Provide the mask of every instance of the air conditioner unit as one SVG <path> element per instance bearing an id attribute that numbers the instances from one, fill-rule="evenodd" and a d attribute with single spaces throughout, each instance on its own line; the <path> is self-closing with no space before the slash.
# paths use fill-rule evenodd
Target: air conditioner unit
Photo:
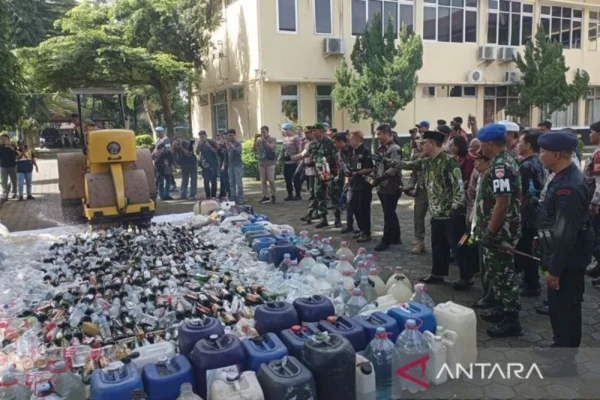
<path id="1" fill-rule="evenodd" d="M 344 55 L 346 52 L 346 43 L 345 39 L 333 38 L 324 38 L 324 52 L 325 56 L 336 55 Z"/>
<path id="2" fill-rule="evenodd" d="M 478 49 L 478 60 L 495 60 L 497 56 L 497 47 L 488 45 L 486 46 L 480 46 Z"/>
<path id="3" fill-rule="evenodd" d="M 518 53 L 518 49 L 514 47 L 503 47 L 499 49 L 498 56 L 498 60 L 501 62 L 512 62 L 517 55 Z"/>
<path id="4" fill-rule="evenodd" d="M 581 76 L 587 75 L 589 78 L 589 71 L 587 69 L 583 68 L 577 68 L 577 69 L 576 73 Z"/>
<path id="5" fill-rule="evenodd" d="M 471 83 L 476 83 L 483 82 L 483 72 L 480 70 L 472 70 L 468 72 L 468 82 Z"/>
<path id="6" fill-rule="evenodd" d="M 520 72 L 506 72 L 505 75 L 504 82 L 507 83 L 515 83 L 520 81 L 521 79 Z"/>

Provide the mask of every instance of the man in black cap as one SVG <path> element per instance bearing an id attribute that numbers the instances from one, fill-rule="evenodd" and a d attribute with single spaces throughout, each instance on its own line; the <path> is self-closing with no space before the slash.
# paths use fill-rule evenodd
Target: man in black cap
<path id="1" fill-rule="evenodd" d="M 548 287 L 548 297 L 550 320 L 554 336 L 554 343 L 548 347 L 535 349 L 538 353 L 553 358 L 553 363 L 542 367 L 544 377 L 577 374 L 575 358 L 581 340 L 582 330 L 582 308 L 585 268 L 590 263 L 593 244 L 593 234 L 588 221 L 588 207 L 590 200 L 590 193 L 583 174 L 572 161 L 572 151 L 577 145 L 577 137 L 570 132 L 559 131 L 541 135 L 538 140 L 541 149 L 540 158 L 545 168 L 556 174 L 549 184 L 541 209 L 539 223 L 538 242 L 541 253 L 542 266 L 546 271 L 545 281 Z"/>

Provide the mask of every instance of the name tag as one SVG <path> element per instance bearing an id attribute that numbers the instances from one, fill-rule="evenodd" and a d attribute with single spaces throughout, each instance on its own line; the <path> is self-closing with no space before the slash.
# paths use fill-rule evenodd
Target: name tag
<path id="1" fill-rule="evenodd" d="M 356 166 L 357 170 L 361 170 L 362 169 L 362 165 L 359 161 L 359 163 L 357 163 L 357 168 Z"/>

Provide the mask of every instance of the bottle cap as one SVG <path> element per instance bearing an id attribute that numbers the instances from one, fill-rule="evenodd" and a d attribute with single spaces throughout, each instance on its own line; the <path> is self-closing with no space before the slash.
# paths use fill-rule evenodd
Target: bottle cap
<path id="1" fill-rule="evenodd" d="M 370 375 L 373 371 L 372 367 L 370 362 L 365 362 L 360 365 L 361 374 L 362 373 L 365 375 Z"/>
<path id="2" fill-rule="evenodd" d="M 405 325 L 406 328 L 409 329 L 416 329 L 416 321 L 413 319 L 408 319 Z"/>
<path id="3" fill-rule="evenodd" d="M 360 249 L 359 247 L 358 253 L 364 254 L 363 253 L 367 254 L 366 253 L 366 248 L 362 247 Z"/>
<path id="4" fill-rule="evenodd" d="M 370 268 L 369 271 L 369 275 L 377 275 L 377 269 L 375 268 Z"/>
<path id="5" fill-rule="evenodd" d="M 296 334 L 300 333 L 302 331 L 302 327 L 299 325 L 295 325 L 291 327 L 291 331 Z"/>
<path id="6" fill-rule="evenodd" d="M 209 340 L 214 341 L 216 341 L 217 340 L 219 336 L 217 334 L 213 334 L 209 336 Z"/>
<path id="7" fill-rule="evenodd" d="M 348 247 L 348 243 L 347 241 L 343 241 L 340 243 L 340 247 Z"/>
<path id="8" fill-rule="evenodd" d="M 359 296 L 361 295 L 361 291 L 360 288 L 356 287 L 353 290 L 353 295 L 355 296 Z"/>
<path id="9" fill-rule="evenodd" d="M 327 319 L 328 322 L 332 324 L 336 323 L 337 321 L 337 317 L 335 316 L 328 316 Z"/>

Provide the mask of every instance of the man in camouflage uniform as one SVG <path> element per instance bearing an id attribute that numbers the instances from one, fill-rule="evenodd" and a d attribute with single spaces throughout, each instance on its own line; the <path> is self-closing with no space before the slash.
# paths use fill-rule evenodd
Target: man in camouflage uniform
<path id="1" fill-rule="evenodd" d="M 425 251 L 425 247 L 424 242 L 426 230 L 425 225 L 425 219 L 428 208 L 428 199 L 422 172 L 414 169 L 411 173 L 407 187 L 407 195 L 414 198 L 414 225 L 415 247 L 410 251 L 414 254 L 419 254 Z M 429 129 L 429 122 L 423 121 L 415 127 L 419 131 L 411 130 L 411 161 L 415 160 L 422 157 L 421 141 L 419 140 L 422 134 Z"/>
<path id="2" fill-rule="evenodd" d="M 313 125 L 314 141 L 312 141 L 307 149 L 292 158 L 298 160 L 312 155 L 315 163 L 316 173 L 315 191 L 316 213 L 320 217 L 320 221 L 316 226 L 316 228 L 328 227 L 327 214 L 327 205 L 328 197 L 332 197 L 332 185 L 335 175 L 339 153 L 334 144 L 333 140 L 325 135 L 325 125 L 322 123 L 317 123 Z M 310 214 L 305 222 L 311 223 Z"/>
<path id="3" fill-rule="evenodd" d="M 521 235 L 520 203 L 522 186 L 518 166 L 515 160 L 508 152 L 506 146 L 506 125 L 492 123 L 478 131 L 478 138 L 481 142 L 481 150 L 484 155 L 491 159 L 490 166 L 481 176 L 481 184 L 477 193 L 475 204 L 478 224 L 474 235 L 480 239 L 483 256 L 483 266 L 490 279 L 495 297 L 502 305 L 480 313 L 482 320 L 499 323 L 487 329 L 489 337 L 501 337 L 518 336 L 522 334 L 522 329 L 519 321 L 520 295 L 514 264 L 514 257 L 510 250 L 514 249 Z"/>
<path id="4" fill-rule="evenodd" d="M 422 172 L 425 187 L 429 201 L 429 206 L 431 217 L 432 267 L 431 273 L 426 277 L 417 279 L 429 284 L 444 282 L 444 277 L 448 275 L 451 249 L 457 254 L 459 238 L 453 236 L 453 226 L 457 219 L 461 219 L 464 226 L 465 203 L 464 186 L 462 180 L 462 174 L 457 161 L 447 153 L 443 151 L 444 134 L 440 132 L 428 131 L 423 133 L 422 156 L 410 161 L 383 160 L 385 164 L 397 169 L 408 169 Z M 458 259 L 459 265 L 463 266 L 462 260 Z M 470 281 L 471 277 L 460 276 Z"/>

